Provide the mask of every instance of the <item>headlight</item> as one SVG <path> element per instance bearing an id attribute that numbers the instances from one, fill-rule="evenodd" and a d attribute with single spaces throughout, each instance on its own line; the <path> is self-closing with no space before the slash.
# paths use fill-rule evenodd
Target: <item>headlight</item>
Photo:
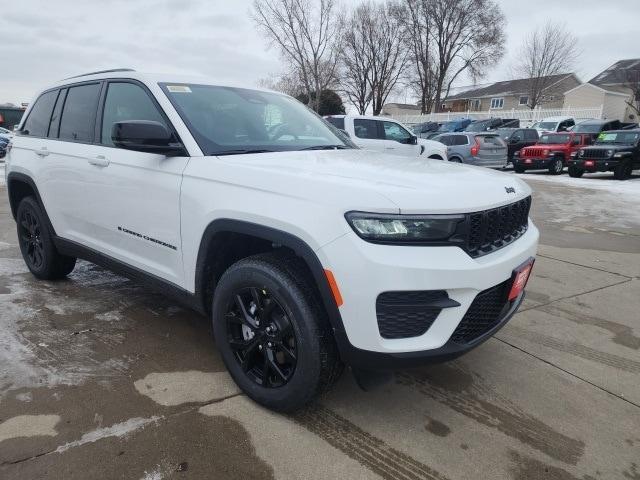
<path id="1" fill-rule="evenodd" d="M 585 156 L 584 155 L 584 151 L 582 150 L 580 150 L 579 155 L 581 157 Z"/>
<path id="2" fill-rule="evenodd" d="M 358 236 L 368 241 L 384 243 L 429 243 L 449 240 L 454 234 L 459 224 L 465 220 L 464 215 L 407 215 L 381 214 L 358 212 L 348 212 L 345 216 L 348 222 Z"/>
<path id="3" fill-rule="evenodd" d="M 544 149 L 546 150 L 543 150 L 543 156 L 547 156 L 549 154 L 549 150 L 548 149 Z"/>
<path id="4" fill-rule="evenodd" d="M 606 152 L 606 156 L 608 157 L 612 157 L 614 153 L 614 151 L 612 150 L 607 150 Z"/>

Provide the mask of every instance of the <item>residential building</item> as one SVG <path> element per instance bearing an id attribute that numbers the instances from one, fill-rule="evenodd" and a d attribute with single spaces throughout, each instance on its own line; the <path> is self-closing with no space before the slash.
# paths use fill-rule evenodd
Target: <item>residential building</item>
<path id="1" fill-rule="evenodd" d="M 529 95 L 531 83 L 531 78 L 502 81 L 465 90 L 461 92 L 447 97 L 443 103 L 443 111 L 457 112 L 522 109 L 530 109 L 530 100 Z M 544 90 L 540 104 L 540 108 L 561 108 L 564 101 L 564 92 L 576 86 L 580 85 L 580 81 L 574 73 L 566 73 L 547 77 L 545 82 L 548 86 Z"/>
<path id="2" fill-rule="evenodd" d="M 414 104 L 392 103 L 388 103 L 383 106 L 380 115 L 385 116 L 396 118 L 400 117 L 404 115 L 416 115 L 420 114 L 421 109 L 418 105 Z"/>
<path id="3" fill-rule="evenodd" d="M 633 99 L 633 91 L 631 87 L 635 84 L 635 89 L 640 89 L 640 59 L 620 60 L 587 82 L 565 92 L 564 107 L 568 109 L 591 108 L 602 108 L 602 118 L 617 119 L 628 122 L 635 122 L 639 121 L 637 113 L 629 104 Z"/>

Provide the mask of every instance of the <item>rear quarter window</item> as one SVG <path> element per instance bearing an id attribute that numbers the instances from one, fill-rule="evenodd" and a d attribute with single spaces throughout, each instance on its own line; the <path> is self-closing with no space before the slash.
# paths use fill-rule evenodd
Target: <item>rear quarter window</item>
<path id="1" fill-rule="evenodd" d="M 21 131 L 23 135 L 26 135 L 38 137 L 46 137 L 48 134 L 49 126 L 53 110 L 58 94 L 58 90 L 52 90 L 54 91 L 45 92 L 37 99 L 30 112 Z"/>

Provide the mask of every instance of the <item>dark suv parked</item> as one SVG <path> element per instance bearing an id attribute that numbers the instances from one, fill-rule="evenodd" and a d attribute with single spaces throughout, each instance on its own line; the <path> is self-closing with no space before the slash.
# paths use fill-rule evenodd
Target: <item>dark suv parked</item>
<path id="1" fill-rule="evenodd" d="M 531 128 L 525 128 L 521 129 L 515 128 L 501 128 L 496 131 L 506 143 L 508 147 L 508 162 L 512 161 L 515 153 L 525 147 L 533 145 L 539 140 L 538 130 Z"/>
<path id="2" fill-rule="evenodd" d="M 593 139 L 595 140 L 601 132 L 625 129 L 635 128 L 639 127 L 637 123 L 624 123 L 617 120 L 603 120 L 588 120 L 578 123 L 570 130 L 575 133 L 586 133 L 591 134 Z"/>
<path id="3" fill-rule="evenodd" d="M 600 133 L 594 145 L 579 150 L 569 163 L 569 175 L 573 177 L 580 177 L 586 172 L 592 173 L 596 172 L 613 171 L 616 179 L 624 180 L 630 177 L 634 169 L 640 169 L 640 129 L 620 130 Z"/>

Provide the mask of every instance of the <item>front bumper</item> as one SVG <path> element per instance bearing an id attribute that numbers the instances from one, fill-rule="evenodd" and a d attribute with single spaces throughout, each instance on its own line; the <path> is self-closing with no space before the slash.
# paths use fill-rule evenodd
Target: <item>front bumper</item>
<path id="1" fill-rule="evenodd" d="M 611 158 L 607 159 L 573 159 L 569 162 L 569 166 L 572 166 L 581 170 L 588 172 L 604 172 L 613 170 L 619 165 L 621 160 L 616 158 Z"/>
<path id="2" fill-rule="evenodd" d="M 551 158 L 514 158 L 513 162 L 515 167 L 516 166 L 525 170 L 530 169 L 548 169 L 551 165 L 551 161 L 555 159 Z"/>
<path id="3" fill-rule="evenodd" d="M 536 254 L 539 232 L 530 221 L 528 229 L 519 239 L 503 248 L 485 256 L 473 258 L 456 246 L 428 247 L 378 245 L 366 242 L 351 232 L 323 247 L 317 253 L 324 267 L 332 271 L 344 300 L 340 310 L 344 332 L 337 339 L 343 359 L 349 364 L 363 368 L 379 368 L 435 362 L 452 358 L 473 348 L 488 338 L 512 316 L 522 300 L 522 296 L 514 301 L 512 307 L 496 326 L 469 344 L 461 345 L 450 343 L 450 338 L 478 294 L 509 279 L 514 269 Z M 457 302 L 459 306 L 443 309 L 425 333 L 415 337 L 395 339 L 383 338 L 380 333 L 377 319 L 376 298 L 384 292 L 445 290 L 450 299 Z"/>

